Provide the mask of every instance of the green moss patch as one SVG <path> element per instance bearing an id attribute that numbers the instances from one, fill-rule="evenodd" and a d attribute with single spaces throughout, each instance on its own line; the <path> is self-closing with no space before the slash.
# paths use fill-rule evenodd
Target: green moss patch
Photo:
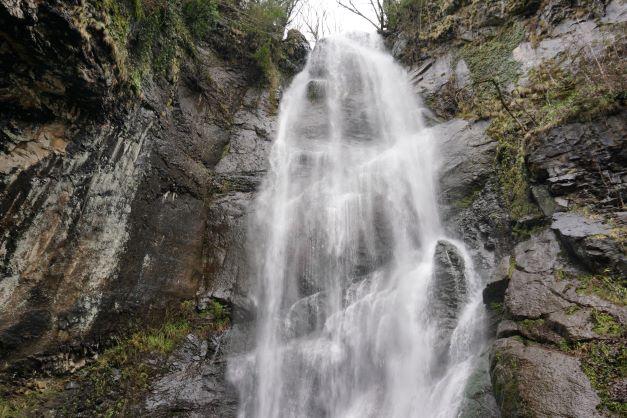
<path id="1" fill-rule="evenodd" d="M 594 323 L 594 331 L 598 334 L 604 336 L 610 336 L 617 337 L 623 334 L 624 330 L 622 326 L 616 321 L 612 315 L 602 312 L 595 310 L 592 313 L 592 319 Z"/>
<path id="2" fill-rule="evenodd" d="M 578 344 L 575 348 L 581 359 L 582 369 L 601 398 L 601 403 L 599 409 L 606 409 L 621 416 L 627 416 L 627 404 L 621 397 L 619 390 L 614 389 L 619 383 L 627 377 L 627 347 L 622 339 L 614 341 L 596 341 Z"/>
<path id="3" fill-rule="evenodd" d="M 627 288 L 625 285 L 625 280 L 607 275 L 585 275 L 577 277 L 578 285 L 575 291 L 579 294 L 586 295 L 594 295 L 620 306 L 627 306 Z"/>
<path id="4" fill-rule="evenodd" d="M 264 83 L 268 83 L 275 91 L 278 87 L 279 72 L 277 64 L 281 58 L 281 41 L 287 21 L 288 2 L 277 0 L 263 0 L 247 2 L 243 5 L 232 0 L 99 0 L 95 4 L 98 11 L 104 16 L 107 29 L 113 41 L 121 71 L 136 92 L 140 93 L 143 80 L 150 78 L 176 80 L 184 55 L 195 57 L 195 43 L 216 41 L 222 49 L 229 50 L 233 58 L 248 60 L 257 64 Z"/>
<path id="5" fill-rule="evenodd" d="M 529 87 L 518 87 L 509 97 L 500 97 L 489 104 L 489 95 L 481 94 L 472 106 L 477 116 L 492 116 L 492 122 L 488 130 L 489 135 L 498 140 L 497 155 L 497 170 L 504 198 L 509 205 L 511 215 L 515 219 L 520 219 L 538 212 L 537 208 L 531 203 L 525 159 L 528 145 L 537 134 L 552 128 L 574 120 L 590 120 L 601 115 L 613 113 L 623 106 L 627 95 L 625 88 L 627 84 L 627 69 L 625 60 L 621 58 L 627 51 L 627 46 L 623 40 L 607 50 L 601 55 L 592 57 L 581 52 L 571 56 L 549 61 L 534 69 L 529 74 Z M 575 71 L 566 71 L 561 67 L 565 58 L 572 61 L 569 65 Z M 506 64 L 504 82 L 513 74 L 513 68 Z M 499 110 L 492 112 L 500 106 Z"/>
<path id="6" fill-rule="evenodd" d="M 503 414 L 508 416 L 529 417 L 523 400 L 520 395 L 519 381 L 517 372 L 519 368 L 518 359 L 513 356 L 506 351 L 497 351 L 494 358 L 491 373 L 493 388 L 495 396 Z"/>
<path id="7" fill-rule="evenodd" d="M 521 74 L 521 65 L 513 59 L 512 52 L 524 39 L 524 32 L 521 26 L 513 25 L 496 35 L 486 40 L 477 41 L 464 46 L 459 50 L 459 54 L 467 63 L 474 86 L 474 108 L 488 117 L 492 111 L 500 109 L 495 101 L 502 92 L 507 90 L 507 86 L 516 82 Z M 497 109 L 492 108 L 497 105 Z"/>

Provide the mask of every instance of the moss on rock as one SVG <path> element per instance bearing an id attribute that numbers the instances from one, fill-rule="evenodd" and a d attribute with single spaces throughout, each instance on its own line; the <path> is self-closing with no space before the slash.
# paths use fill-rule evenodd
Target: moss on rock
<path id="1" fill-rule="evenodd" d="M 89 416 L 129 416 L 133 405 L 145 394 L 154 378 L 164 371 L 167 358 L 183 341 L 187 335 L 194 334 L 206 340 L 211 334 L 224 331 L 230 324 L 230 309 L 220 301 L 213 300 L 207 311 L 197 312 L 192 301 L 184 302 L 174 309 L 169 309 L 163 313 L 161 321 L 147 327 L 133 326 L 135 330 L 125 337 L 118 338 L 116 343 L 99 354 L 94 361 L 73 375 L 26 380 L 22 384 L 9 387 L 0 387 L 2 398 L 0 402 L 0 417 L 39 416 L 47 411 L 55 411 L 58 416 L 75 416 L 79 413 L 89 412 Z"/>

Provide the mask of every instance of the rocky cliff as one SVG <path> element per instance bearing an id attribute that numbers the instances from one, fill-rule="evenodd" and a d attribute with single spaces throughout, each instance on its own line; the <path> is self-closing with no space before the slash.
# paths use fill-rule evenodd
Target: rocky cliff
<path id="1" fill-rule="evenodd" d="M 292 31 L 286 40 L 258 36 L 239 16 L 244 7 L 236 2 L 191 1 L 187 2 L 59 1 L 1 0 L 0 5 L 0 357 L 0 416 L 28 415 L 87 416 L 147 411 L 168 416 L 172 408 L 192 409 L 199 405 L 221 417 L 233 410 L 234 399 L 226 387 L 219 347 L 233 308 L 232 304 L 245 268 L 241 220 L 266 167 L 266 156 L 273 133 L 280 84 L 303 65 L 309 47 L 301 35 Z M 184 374 L 191 366 L 199 383 L 182 387 L 170 387 L 176 379 L 170 377 L 161 382 L 156 376 Z M 154 382 L 156 389 L 150 400 L 143 395 Z"/>
<path id="2" fill-rule="evenodd" d="M 266 154 L 272 139 L 281 84 L 302 66 L 308 47 L 295 31 L 284 41 L 266 36 L 284 23 L 262 10 L 251 11 L 238 1 L 83 1 L 0 0 L 0 416 L 233 416 L 237 402 L 224 377 L 224 353 L 245 349 L 251 315 L 247 299 L 244 218 L 266 165 Z M 406 0 L 390 8 L 390 49 L 412 72 L 417 90 L 433 113 L 426 116 L 440 139 L 441 206 L 451 233 L 471 247 L 477 268 L 490 280 L 483 297 L 492 317 L 492 346 L 468 387 L 464 417 L 580 417 L 625 415 L 627 397 L 625 215 L 625 66 L 627 6 L 623 0 Z M 442 242 L 439 275 L 450 278 L 438 289 L 454 303 L 459 287 L 459 255 Z"/>
<path id="3" fill-rule="evenodd" d="M 467 390 L 470 400 L 462 416 L 560 417 L 624 416 L 627 411 L 625 329 L 627 306 L 625 242 L 626 222 L 624 204 L 626 183 L 625 60 L 627 6 L 623 0 L 605 1 L 550 0 L 542 1 L 415 1 L 405 1 L 390 10 L 392 33 L 388 40 L 395 55 L 411 69 L 417 91 L 432 111 L 431 121 L 442 140 L 441 186 L 442 206 L 452 232 L 464 240 L 473 250 L 476 264 L 490 279 L 483 298 L 493 317 L 493 343 L 489 354 L 489 380 L 480 369 Z M 492 392 L 497 403 L 489 399 Z"/>

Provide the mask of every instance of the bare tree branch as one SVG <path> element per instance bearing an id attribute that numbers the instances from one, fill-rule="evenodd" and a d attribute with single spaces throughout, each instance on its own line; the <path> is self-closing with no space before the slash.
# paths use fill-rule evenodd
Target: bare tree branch
<path id="1" fill-rule="evenodd" d="M 354 4 L 353 0 L 336 0 L 338 5 L 343 8 L 360 17 L 364 19 L 374 26 L 379 32 L 384 32 L 385 27 L 384 26 L 384 19 L 376 23 L 370 18 L 358 9 L 360 8 Z M 370 3 L 374 9 L 375 7 L 373 0 L 370 0 Z M 383 8 L 381 6 L 381 13 L 384 14 Z M 377 20 L 381 20 L 380 19 L 377 13 Z"/>
<path id="2" fill-rule="evenodd" d="M 321 39 L 333 33 L 341 31 L 341 26 L 335 18 L 334 14 L 314 0 L 304 2 L 302 9 L 299 13 L 298 18 L 295 23 L 307 37 L 315 43 Z"/>

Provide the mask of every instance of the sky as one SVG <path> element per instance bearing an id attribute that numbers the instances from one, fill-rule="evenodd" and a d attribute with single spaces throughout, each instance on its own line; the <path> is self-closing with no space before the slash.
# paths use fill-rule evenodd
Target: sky
<path id="1" fill-rule="evenodd" d="M 319 10 L 327 9 L 329 17 L 329 26 L 335 30 L 339 29 L 340 32 L 352 32 L 359 31 L 374 32 L 375 28 L 370 23 L 364 19 L 337 5 L 336 0 L 305 0 L 310 6 Z M 358 6 L 360 10 L 369 16 L 373 21 L 376 21 L 375 17 L 368 0 L 353 0 L 353 3 Z M 301 24 L 296 23 L 297 28 L 307 36 L 306 29 Z"/>

